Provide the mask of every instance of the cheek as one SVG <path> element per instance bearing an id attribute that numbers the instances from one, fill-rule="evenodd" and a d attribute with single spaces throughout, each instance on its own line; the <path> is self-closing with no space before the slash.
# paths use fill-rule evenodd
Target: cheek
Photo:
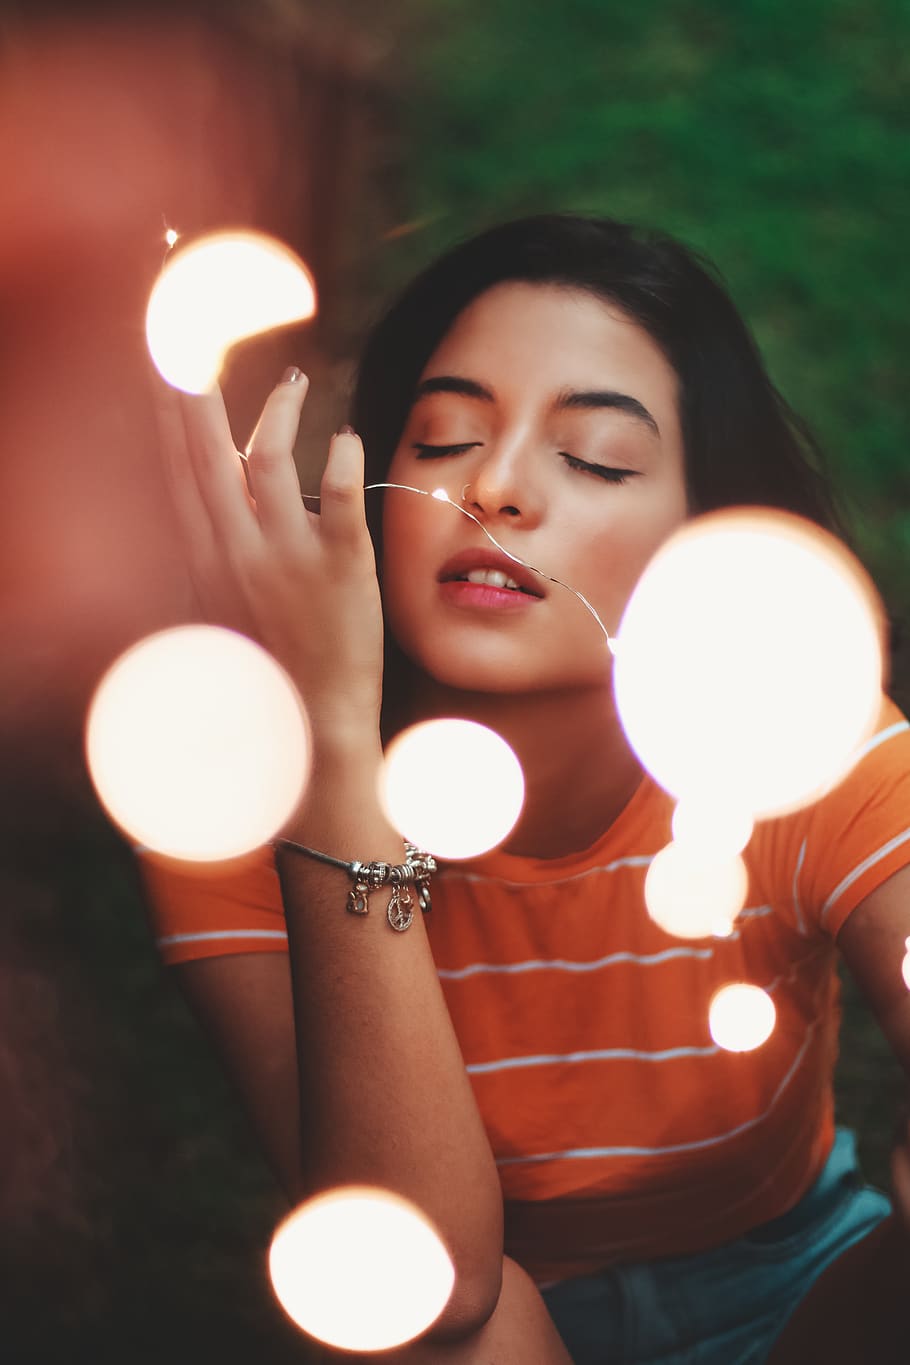
<path id="1" fill-rule="evenodd" d="M 427 498 L 419 493 L 405 490 L 416 489 L 423 491 L 426 487 L 426 481 L 420 477 L 422 470 L 413 468 L 413 462 L 403 458 L 396 452 L 385 476 L 385 482 L 402 486 L 398 488 L 386 488 L 383 493 L 383 546 L 392 546 L 404 537 L 413 539 L 415 528 L 423 519 L 422 515 Z"/>
<path id="2" fill-rule="evenodd" d="M 670 505 L 661 509 L 659 514 L 638 520 L 619 518 L 607 529 L 600 523 L 589 540 L 579 536 L 576 541 L 575 567 L 577 580 L 588 584 L 594 596 L 615 608 L 624 605 L 652 557 L 665 542 L 687 519 L 684 504 L 677 506 Z"/>
<path id="3" fill-rule="evenodd" d="M 407 575 L 403 571 L 402 557 L 399 543 L 394 539 L 390 543 L 387 532 L 384 537 L 381 573 L 381 593 L 384 624 L 387 631 L 399 644 L 403 645 L 402 632 L 410 614 L 407 596 Z"/>
<path id="4" fill-rule="evenodd" d="M 408 590 L 415 580 L 425 578 L 434 563 L 433 553 L 439 542 L 439 506 L 426 497 L 410 491 L 387 489 L 384 496 L 381 573 L 384 599 L 389 607 L 409 596 Z M 406 482 L 390 478 L 390 482 Z"/>
<path id="5" fill-rule="evenodd" d="M 392 571 L 397 558 L 396 552 L 404 538 L 410 538 L 416 509 L 413 504 L 425 501 L 419 495 L 402 489 L 418 486 L 409 471 L 402 469 L 400 459 L 396 453 L 385 476 L 385 482 L 404 486 L 400 488 L 386 488 L 383 492 L 382 532 L 383 548 L 383 571 Z M 387 567 L 386 559 L 391 561 Z"/>

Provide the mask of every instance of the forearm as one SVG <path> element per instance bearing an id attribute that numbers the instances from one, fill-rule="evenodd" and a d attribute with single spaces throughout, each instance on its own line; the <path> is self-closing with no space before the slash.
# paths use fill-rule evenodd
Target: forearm
<path id="1" fill-rule="evenodd" d="M 344 903 L 351 883 L 343 872 L 287 850 L 277 855 L 288 927 L 300 1084 L 303 1194 L 349 1183 L 375 1184 L 406 1196 L 434 1222 L 454 1262 L 457 1278 L 449 1313 L 452 1320 L 495 1297 L 503 1255 L 501 1191 L 495 1165 L 436 972 L 420 911 L 406 932 L 394 933 L 387 921 L 388 888 L 371 892 L 368 916 L 347 914 Z M 403 843 L 380 809 L 374 786 L 382 751 L 376 743 L 337 743 L 317 749 L 305 803 L 285 833 L 291 838 L 344 859 L 403 861 Z"/>

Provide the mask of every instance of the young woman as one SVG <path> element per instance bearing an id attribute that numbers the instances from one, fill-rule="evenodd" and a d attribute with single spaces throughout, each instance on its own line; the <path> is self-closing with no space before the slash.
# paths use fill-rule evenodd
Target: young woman
<path id="1" fill-rule="evenodd" d="M 910 730 L 887 698 L 875 733 L 845 781 L 812 808 L 758 825 L 745 852 L 750 894 L 729 939 L 673 940 L 647 917 L 642 887 L 649 860 L 669 841 L 672 804 L 630 751 L 615 711 L 604 635 L 567 584 L 591 601 L 612 634 L 644 565 L 669 534 L 695 513 L 735 503 L 786 507 L 836 531 L 840 527 L 805 431 L 772 386 L 746 329 L 713 273 L 678 244 L 610 221 L 546 215 L 502 226 L 458 247 L 412 283 L 367 342 L 353 405 L 354 425 L 333 437 L 316 515 L 302 501 L 291 453 L 307 381 L 291 370 L 269 398 L 249 449 L 247 486 L 218 394 L 184 401 L 169 417 L 172 483 L 204 611 L 261 639 L 296 680 L 312 723 L 314 758 L 308 790 L 284 836 L 337 859 L 402 863 L 404 848 L 373 793 L 384 740 L 415 719 L 456 714 L 488 724 L 512 744 L 526 775 L 526 804 L 503 848 L 469 862 L 444 864 L 432 881 L 433 910 L 396 934 L 383 914 L 388 888 L 372 891 L 368 916 L 347 915 L 345 873 L 284 845 L 249 867 L 201 876 L 145 864 L 159 947 L 232 1074 L 274 1170 L 292 1202 L 341 1183 L 372 1183 L 402 1192 L 433 1219 L 457 1267 L 453 1298 L 428 1335 L 393 1356 L 406 1362 L 764 1362 L 795 1306 L 848 1249 L 898 1229 L 886 1197 L 862 1184 L 850 1132 L 835 1128 L 831 1087 L 838 1026 L 837 949 L 846 957 L 910 1075 L 910 1009 L 899 969 L 910 924 Z M 706 1017 L 712 992 L 732 980 L 751 981 L 773 992 L 778 1026 L 756 1053 L 728 1054 L 712 1043 Z M 364 480 L 446 492 L 475 522 L 444 502 L 397 489 L 363 493 Z M 899 1147 L 894 1169 L 899 1204 L 907 1157 Z M 482 528 L 527 566 L 497 555 Z"/>

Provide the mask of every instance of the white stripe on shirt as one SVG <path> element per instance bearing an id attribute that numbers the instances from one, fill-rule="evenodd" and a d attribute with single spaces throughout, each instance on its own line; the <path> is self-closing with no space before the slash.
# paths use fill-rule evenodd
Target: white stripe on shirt
<path id="1" fill-rule="evenodd" d="M 288 935 L 285 931 L 251 930 L 231 930 L 229 931 L 216 931 L 176 934 L 156 939 L 157 947 L 163 947 L 188 942 L 233 939 L 266 939 L 287 941 Z"/>
<path id="2" fill-rule="evenodd" d="M 773 1111 L 801 1065 L 809 1046 L 812 1035 L 818 1027 L 818 1020 L 809 1025 L 805 1041 L 767 1107 L 762 1113 L 731 1129 L 713 1137 L 685 1143 L 653 1148 L 645 1147 L 607 1147 L 574 1149 L 537 1155 L 502 1158 L 496 1160 L 496 1167 L 566 1159 L 588 1159 L 627 1156 L 652 1157 L 702 1149 L 723 1143 L 757 1126 Z"/>
<path id="3" fill-rule="evenodd" d="M 799 893 L 799 880 L 806 854 L 808 838 L 804 838 L 799 853 L 793 880 L 793 901 L 798 923 L 800 935 L 806 936 L 806 928 Z"/>
<path id="4" fill-rule="evenodd" d="M 472 963 L 458 969 L 439 968 L 436 973 L 443 980 L 462 980 L 479 974 L 516 974 L 544 970 L 584 973 L 621 963 L 633 963 L 646 967 L 681 958 L 709 960 L 715 955 L 715 948 L 698 948 L 678 947 L 651 954 L 639 955 L 624 950 L 592 961 L 583 961 L 559 959 L 533 959 L 510 963 Z M 773 906 L 767 905 L 742 910 L 738 919 L 761 918 L 773 913 Z M 721 936 L 721 943 L 733 943 L 741 937 L 740 929 L 735 929 L 731 934 Z"/>
<path id="5" fill-rule="evenodd" d="M 890 840 L 866 858 L 846 876 L 842 880 L 830 895 L 821 910 L 820 919 L 823 926 L 830 911 L 851 885 L 873 866 L 910 839 L 910 827 Z"/>
<path id="6" fill-rule="evenodd" d="M 656 854 L 633 855 L 615 860 L 609 864 L 597 866 L 550 880 L 518 881 L 476 873 L 464 872 L 448 866 L 440 870 L 439 879 L 487 883 L 527 890 L 542 887 L 556 886 L 583 879 L 600 872 L 613 872 L 626 867 L 648 867 Z"/>
<path id="7" fill-rule="evenodd" d="M 859 761 L 880 744 L 902 732 L 910 730 L 910 723 L 905 719 L 891 725 L 884 730 L 872 736 L 857 752 L 855 762 Z"/>

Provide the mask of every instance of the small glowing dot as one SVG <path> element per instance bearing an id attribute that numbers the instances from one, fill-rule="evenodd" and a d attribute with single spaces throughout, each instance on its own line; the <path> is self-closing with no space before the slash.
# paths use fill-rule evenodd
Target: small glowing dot
<path id="1" fill-rule="evenodd" d="M 446 502 L 450 501 L 447 491 L 441 488 L 438 488 L 432 491 L 432 497 L 440 501 Z"/>
<path id="2" fill-rule="evenodd" d="M 165 234 L 165 240 L 167 245 L 172 248 L 179 239 L 179 235 L 175 229 L 169 227 Z"/>
<path id="3" fill-rule="evenodd" d="M 174 858 L 196 861 L 218 861 L 246 854 L 269 840 L 293 812 L 302 794 L 309 764 L 308 730 L 300 699 L 290 679 L 267 652 L 245 636 L 219 627 L 194 625 L 156 633 L 125 652 L 104 675 L 92 699 L 86 723 L 86 759 L 97 794 L 113 820 L 145 847 Z"/>
<path id="4" fill-rule="evenodd" d="M 429 1328 L 446 1306 L 455 1283 L 454 1265 L 435 1229 L 412 1203 L 383 1189 L 353 1186 L 329 1192 L 301 1205 L 284 1220 L 274 1234 L 269 1255 L 269 1273 L 276 1296 L 289 1317 L 308 1334 L 330 1346 L 351 1351 L 380 1351 L 404 1344 Z"/>
<path id="5" fill-rule="evenodd" d="M 726 801 L 707 804 L 684 800 L 677 804 L 672 817 L 672 830 L 674 841 L 705 857 L 733 855 L 740 853 L 749 841 L 755 824 L 746 812 L 738 811 Z"/>
<path id="6" fill-rule="evenodd" d="M 729 1052 L 745 1052 L 757 1049 L 772 1035 L 776 1021 L 776 1009 L 769 994 L 759 987 L 745 983 L 734 983 L 719 990 L 712 998 L 709 1009 L 709 1028 L 712 1038 L 719 1047 Z"/>
<path id="7" fill-rule="evenodd" d="M 391 821 L 402 834 L 420 848 L 445 859 L 465 859 L 479 855 L 500 844 L 512 830 L 520 814 L 524 799 L 524 781 L 520 763 L 509 745 L 493 731 L 474 722 L 458 719 L 439 719 L 415 725 L 398 736 L 389 747 L 379 778 L 379 797 Z"/>
<path id="8" fill-rule="evenodd" d="M 902 962 L 902 974 L 906 986 L 910 991 L 910 936 L 905 941 L 906 952 Z"/>
<path id="9" fill-rule="evenodd" d="M 695 518 L 667 540 L 645 569 L 623 614 L 613 675 L 617 705 L 627 737 L 646 768 L 672 796 L 709 802 L 721 791 L 732 806 L 758 819 L 786 813 L 814 800 L 846 774 L 876 722 L 881 702 L 884 615 L 875 588 L 860 565 L 833 536 L 790 513 L 734 509 Z"/>
<path id="10" fill-rule="evenodd" d="M 152 359 L 167 383 L 190 393 L 204 393 L 216 383 L 227 351 L 241 339 L 311 317 L 316 311 L 315 287 L 306 266 L 287 246 L 261 233 L 226 232 L 209 235 L 168 256 L 151 292 L 146 315 L 146 337 Z"/>
<path id="11" fill-rule="evenodd" d="M 748 874 L 740 856 L 711 858 L 695 856 L 679 844 L 669 843 L 652 858 L 645 880 L 645 900 L 649 916 L 666 932 L 681 938 L 699 938 L 712 936 L 727 936 L 732 930 L 732 922 L 744 904 L 748 885 Z"/>

